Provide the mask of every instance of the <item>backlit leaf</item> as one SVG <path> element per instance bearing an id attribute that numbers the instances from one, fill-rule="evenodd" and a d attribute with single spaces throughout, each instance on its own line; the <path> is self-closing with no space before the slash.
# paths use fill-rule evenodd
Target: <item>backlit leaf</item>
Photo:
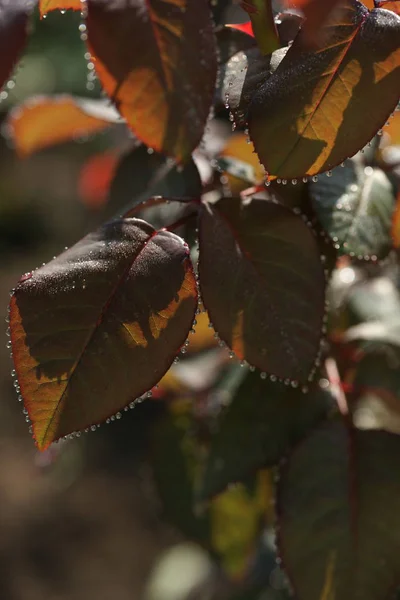
<path id="1" fill-rule="evenodd" d="M 329 393 L 318 389 L 305 395 L 301 391 L 261 379 L 260 374 L 248 372 L 236 391 L 230 404 L 220 418 L 219 425 L 213 438 L 204 476 L 201 493 L 204 499 L 219 493 L 232 483 L 243 480 L 260 468 L 275 466 L 300 439 L 314 426 L 325 417 L 332 401 Z"/>
<path id="2" fill-rule="evenodd" d="M 343 0 L 292 0 L 291 4 L 303 11 L 306 20 L 302 28 L 302 41 L 307 45 L 317 45 L 321 40 L 321 30 L 329 20 L 332 14 L 332 11 L 339 6 Z"/>
<path id="3" fill-rule="evenodd" d="M 215 40 L 207 0 L 152 0 L 133 3 L 127 0 L 87 0 L 88 11 L 87 26 L 89 47 L 94 57 L 97 73 L 106 92 L 116 103 L 121 113 L 136 135 L 149 146 L 182 161 L 186 160 L 200 141 L 214 96 L 217 67 Z"/>
<path id="4" fill-rule="evenodd" d="M 400 490 L 400 476 L 398 466 L 400 458 L 400 437 L 383 431 L 361 431 L 348 429 L 342 422 L 330 422 L 320 427 L 298 446 L 281 472 L 278 497 L 279 523 L 278 544 L 283 562 L 299 600 L 379 600 L 389 597 L 400 581 L 400 527 L 398 505 Z"/>
<path id="5" fill-rule="evenodd" d="M 384 129 L 384 132 L 388 134 L 390 138 L 390 144 L 395 145 L 400 145 L 400 111 L 396 111 L 393 115 L 388 124 Z"/>
<path id="6" fill-rule="evenodd" d="M 39 8 L 41 17 L 42 17 L 52 10 L 66 10 L 71 9 L 80 11 L 84 9 L 85 4 L 85 0 L 39 0 Z"/>
<path id="7" fill-rule="evenodd" d="M 298 36 L 275 72 L 258 90 L 249 109 L 249 132 L 261 161 L 270 175 L 290 179 L 330 170 L 365 146 L 383 125 L 396 106 L 400 95 L 400 18 L 390 11 L 377 9 L 370 12 L 357 0 L 346 0 L 338 20 L 329 25 L 329 41 L 327 46 L 317 51 L 305 51 Z"/>
<path id="8" fill-rule="evenodd" d="M 65 95 L 58 96 L 38 96 L 30 99 L 23 104 L 13 109 L 10 114 L 6 126 L 6 133 L 12 140 L 19 155 L 23 158 L 37 151 L 59 143 L 79 139 L 80 137 L 101 132 L 115 123 L 122 122 L 119 113 L 113 108 L 100 101 L 75 98 Z"/>
<path id="9" fill-rule="evenodd" d="M 10 303 L 10 322 L 13 356 L 23 400 L 33 425 L 34 436 L 40 449 L 44 449 L 53 441 L 72 432 L 99 423 L 154 386 L 167 370 L 188 334 L 197 304 L 196 284 L 187 248 L 180 237 L 165 231 L 156 231 L 145 222 L 137 219 L 121 219 L 105 225 L 40 269 L 21 278 L 13 294 Z"/>
<path id="10" fill-rule="evenodd" d="M 243 133 L 237 133 L 229 138 L 228 142 L 218 158 L 218 166 L 227 174 L 230 191 L 234 195 L 239 193 L 250 185 L 257 185 L 262 183 L 264 179 L 264 169 L 260 164 L 257 156 L 254 152 L 254 148 L 252 144 L 247 143 L 247 136 Z"/>
<path id="11" fill-rule="evenodd" d="M 344 168 L 333 169 L 331 177 L 321 176 L 317 182 L 310 185 L 310 193 L 315 211 L 324 229 L 339 246 L 342 253 L 364 257 L 376 256 L 378 258 L 384 258 L 392 248 L 391 231 L 391 225 L 395 204 L 395 194 L 393 185 L 382 170 L 364 166 L 362 163 L 353 160 L 346 162 Z"/>
<path id="12" fill-rule="evenodd" d="M 305 382 L 314 371 L 314 364 L 319 352 L 325 300 L 325 276 L 316 238 L 311 230 L 302 219 L 287 208 L 267 201 L 255 199 L 245 207 L 238 198 L 224 198 L 215 204 L 203 205 L 200 218 L 200 282 L 203 300 L 216 331 L 240 359 L 245 360 L 263 370 L 281 378 Z"/>
<path id="13" fill-rule="evenodd" d="M 6 83 L 12 72 L 25 46 L 27 38 L 27 33 L 28 19 L 37 2 L 36 0 L 0 0 L 0 86 L 1 87 Z"/>

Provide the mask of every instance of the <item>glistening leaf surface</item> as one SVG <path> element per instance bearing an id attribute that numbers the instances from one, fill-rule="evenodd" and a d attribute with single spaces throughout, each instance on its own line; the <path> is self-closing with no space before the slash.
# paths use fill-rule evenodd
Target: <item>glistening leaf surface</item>
<path id="1" fill-rule="evenodd" d="M 26 157 L 34 152 L 56 144 L 77 139 L 80 137 L 101 132 L 115 123 L 122 122 L 121 118 L 117 111 L 103 102 L 72 97 L 64 95 L 50 97 L 44 96 L 34 97 L 12 110 L 8 118 L 6 126 L 6 133 L 12 140 L 18 153 L 22 157 Z"/>
<path id="2" fill-rule="evenodd" d="M 13 355 L 23 399 L 33 425 L 34 435 L 39 448 L 43 449 L 56 439 L 105 419 L 154 386 L 168 369 L 176 353 L 185 340 L 194 318 L 197 301 L 195 280 L 187 249 L 180 237 L 165 231 L 158 232 L 145 222 L 138 219 L 122 219 L 110 223 L 92 233 L 44 267 L 21 279 L 10 301 L 10 320 Z"/>
<path id="3" fill-rule="evenodd" d="M 388 597 L 399 583 L 400 563 L 400 520 L 398 508 L 398 499 L 400 492 L 400 478 L 398 464 L 400 457 L 400 437 L 386 432 L 349 430 L 340 422 L 330 422 L 322 426 L 301 443 L 293 453 L 282 473 L 278 492 L 279 528 L 278 543 L 284 566 L 289 574 L 298 600 L 380 600 Z"/>
<path id="4" fill-rule="evenodd" d="M 242 205 L 239 198 L 224 198 L 215 204 L 203 206 L 200 218 L 200 282 L 203 300 L 216 331 L 240 359 L 244 359 L 263 370 L 279 377 L 305 382 L 313 370 L 320 344 L 325 298 L 325 278 L 316 238 L 311 230 L 300 217 L 287 208 L 264 200 L 254 200 L 247 206 Z"/>
<path id="5" fill-rule="evenodd" d="M 334 169 L 331 177 L 320 176 L 319 181 L 310 185 L 310 193 L 315 211 L 322 225 L 332 239 L 340 245 L 342 253 L 365 257 L 375 256 L 380 259 L 385 257 L 392 247 L 391 232 L 391 224 L 396 202 L 394 187 L 386 175 L 382 170 L 369 167 L 365 168 L 363 164 L 355 160 L 348 160 L 343 168 Z"/>
<path id="6" fill-rule="evenodd" d="M 300 36 L 298 36 L 275 72 L 256 93 L 249 110 L 249 133 L 261 161 L 271 175 L 289 179 L 307 175 L 313 175 L 333 168 L 365 146 L 383 125 L 397 104 L 400 94 L 400 18 L 390 11 L 376 9 L 370 12 L 357 0 L 348 0 L 341 5 L 340 18 L 328 26 L 327 46 L 317 51 L 304 51 Z"/>
<path id="7" fill-rule="evenodd" d="M 200 141 L 214 96 L 217 67 L 215 40 L 207 0 L 138 0 L 134 2 L 126 0 L 87 0 L 88 16 L 87 21 L 89 46 L 95 60 L 96 69 L 104 89 L 114 101 L 136 135 L 149 146 L 182 161 L 186 160 Z"/>
<path id="8" fill-rule="evenodd" d="M 52 10 L 67 10 L 69 9 L 82 11 L 85 5 L 85 0 L 39 0 L 39 6 L 40 14 L 42 17 Z"/>
<path id="9" fill-rule="evenodd" d="M 27 38 L 28 17 L 36 4 L 36 0 L 0 0 L 0 86 L 1 88 L 10 76 L 17 61 L 25 46 Z"/>

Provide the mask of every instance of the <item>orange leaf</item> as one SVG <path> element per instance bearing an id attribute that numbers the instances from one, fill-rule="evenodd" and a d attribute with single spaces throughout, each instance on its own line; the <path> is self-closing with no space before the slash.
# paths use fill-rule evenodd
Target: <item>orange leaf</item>
<path id="1" fill-rule="evenodd" d="M 384 130 L 390 137 L 390 145 L 400 145 L 400 111 L 396 111 L 389 120 L 388 125 L 384 126 Z"/>
<path id="2" fill-rule="evenodd" d="M 55 10 L 68 10 L 68 9 L 80 11 L 84 8 L 84 2 L 80 0 L 39 0 L 39 8 L 40 14 L 42 18 L 47 15 L 48 12 Z"/>
<path id="3" fill-rule="evenodd" d="M 201 139 L 214 96 L 217 68 L 215 41 L 207 0 L 148 0 L 144 2 L 128 2 L 124 0 L 88 0 L 87 28 L 89 49 L 92 53 L 99 78 L 106 92 L 116 103 L 121 113 L 136 135 L 147 145 L 182 162 L 188 158 Z"/>
<path id="4" fill-rule="evenodd" d="M 113 109 L 99 101 L 79 100 L 65 95 L 51 97 L 39 96 L 33 98 L 12 110 L 7 120 L 6 132 L 12 139 L 15 145 L 17 153 L 22 157 L 28 156 L 34 152 L 56 144 L 72 140 L 102 131 L 120 120 L 118 113 Z"/>

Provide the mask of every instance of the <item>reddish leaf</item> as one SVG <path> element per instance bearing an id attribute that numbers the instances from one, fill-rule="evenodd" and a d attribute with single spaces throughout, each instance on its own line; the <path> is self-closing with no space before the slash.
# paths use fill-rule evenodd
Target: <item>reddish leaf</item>
<path id="1" fill-rule="evenodd" d="M 39 8 L 41 17 L 45 16 L 49 12 L 55 10 L 66 10 L 70 9 L 79 11 L 83 10 L 85 4 L 85 0 L 39 0 Z"/>
<path id="2" fill-rule="evenodd" d="M 216 331 L 240 359 L 244 359 L 253 365 L 280 378 L 304 382 L 312 375 L 319 350 L 324 310 L 325 278 L 316 238 L 301 218 L 285 207 L 262 200 L 253 200 L 248 206 L 243 206 L 238 198 L 224 198 L 214 205 L 204 205 L 200 220 L 200 282 L 203 300 Z"/>
<path id="3" fill-rule="evenodd" d="M 297 8 L 302 10 L 306 19 L 302 29 L 302 40 L 303 44 L 311 46 L 317 46 L 321 41 L 321 29 L 328 23 L 333 11 L 343 3 L 343 0 L 293 0 L 292 4 Z"/>
<path id="4" fill-rule="evenodd" d="M 27 38 L 27 31 L 28 19 L 38 0 L 0 0 L 0 54 L 1 58 L 0 65 L 0 86 L 1 88 L 10 76 L 17 61 L 25 46 Z"/>
<path id="5" fill-rule="evenodd" d="M 72 140 L 102 131 L 114 123 L 121 122 L 121 118 L 115 109 L 108 106 L 103 102 L 70 97 L 65 95 L 51 97 L 41 96 L 34 97 L 11 111 L 6 126 L 7 135 L 11 137 L 20 156 L 25 157 L 37 151 L 56 144 Z"/>
<path id="6" fill-rule="evenodd" d="M 105 90 L 114 101 L 136 135 L 148 145 L 181 161 L 186 160 L 200 141 L 212 102 L 215 88 L 217 65 L 215 42 L 207 0 L 153 0 L 132 3 L 127 0 L 88 0 L 88 42 L 95 61 L 97 72 Z"/>
<path id="7" fill-rule="evenodd" d="M 187 336 L 192 324 L 197 304 L 196 282 L 187 248 L 182 239 L 166 231 L 158 232 L 145 222 L 137 219 L 123 219 L 107 224 L 87 237 L 42 268 L 23 277 L 13 293 L 10 304 L 10 323 L 13 355 L 22 396 L 30 418 L 38 447 L 43 450 L 53 441 L 70 433 L 101 422 L 150 389 L 164 375 Z"/>
<path id="8" fill-rule="evenodd" d="M 79 195 L 83 203 L 88 207 L 94 209 L 99 209 L 107 202 L 110 185 L 116 170 L 119 158 L 114 152 L 107 152 L 93 156 L 86 162 L 81 171 L 78 185 Z"/>
<path id="9" fill-rule="evenodd" d="M 254 34 L 252 25 L 251 21 L 249 21 L 244 23 L 238 24 L 227 24 L 226 27 L 227 27 L 238 30 L 251 36 L 254 37 Z"/>
<path id="10" fill-rule="evenodd" d="M 348 428 L 342 422 L 332 421 L 319 427 L 297 447 L 282 470 L 278 493 L 279 527 L 278 544 L 284 566 L 289 575 L 298 600 L 379 600 L 392 597 L 392 593 L 400 583 L 400 547 L 398 499 L 400 492 L 400 478 L 398 468 L 400 456 L 400 437 L 383 431 L 360 431 Z"/>
<path id="11" fill-rule="evenodd" d="M 400 94 L 400 18 L 390 11 L 377 9 L 370 12 L 356 0 L 347 0 L 339 22 L 331 26 L 329 45 L 317 52 L 305 52 L 298 36 L 275 72 L 264 84 L 255 95 L 249 110 L 249 131 L 260 159 L 271 175 L 288 179 L 314 174 L 331 169 L 362 148 L 384 124 L 397 104 Z"/>

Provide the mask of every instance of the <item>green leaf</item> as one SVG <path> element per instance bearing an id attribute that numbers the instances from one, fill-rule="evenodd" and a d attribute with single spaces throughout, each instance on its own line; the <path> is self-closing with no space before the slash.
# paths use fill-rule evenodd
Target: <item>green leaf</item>
<path id="1" fill-rule="evenodd" d="M 145 2 L 128 2 L 124 0 L 88 0 L 87 32 L 89 48 L 95 60 L 97 74 L 106 92 L 116 103 L 119 110 L 133 131 L 145 144 L 182 162 L 189 158 L 193 150 L 200 142 L 214 97 L 217 69 L 216 44 L 207 0 L 149 0 Z"/>
<path id="2" fill-rule="evenodd" d="M 39 448 L 44 449 L 53 441 L 72 432 L 97 424 L 120 410 L 155 385 L 168 369 L 176 353 L 185 341 L 192 324 L 197 304 L 196 282 L 187 248 L 182 239 L 167 231 L 157 231 L 144 221 L 132 218 L 110 222 L 88 236 L 43 267 L 22 277 L 13 293 L 10 303 L 10 322 L 13 357 L 23 400 L 33 426 L 34 437 Z"/>
<path id="3" fill-rule="evenodd" d="M 323 227 L 331 237 L 340 247 L 341 253 L 362 258 L 368 258 L 374 256 L 380 259 L 384 258 L 392 248 L 391 226 L 396 200 L 394 187 L 388 178 L 382 170 L 364 166 L 361 162 L 354 160 L 348 160 L 343 168 L 333 169 L 331 177 L 320 177 L 318 181 L 310 185 L 310 195 L 317 215 Z"/>
<path id="4" fill-rule="evenodd" d="M 206 499 L 224 490 L 229 484 L 243 480 L 260 468 L 274 466 L 286 455 L 290 448 L 302 438 L 313 427 L 326 416 L 333 399 L 328 392 L 318 389 L 306 394 L 294 389 L 261 379 L 259 373 L 248 372 L 235 393 L 229 406 L 221 416 L 216 432 L 213 438 L 206 466 L 201 492 L 201 496 Z"/>
<path id="5" fill-rule="evenodd" d="M 343 0 L 342 10 L 338 12 L 335 20 L 327 26 L 328 40 L 322 49 L 305 52 L 301 37 L 297 37 L 272 77 L 267 80 L 255 95 L 249 110 L 249 128 L 250 136 L 261 161 L 271 176 L 289 179 L 316 174 L 333 168 L 365 146 L 384 124 L 396 106 L 400 95 L 400 17 L 389 11 L 377 9 L 370 12 L 357 0 Z"/>
<path id="6" fill-rule="evenodd" d="M 129 207 L 134 207 L 152 196 L 175 197 L 191 197 L 195 199 L 201 197 L 202 185 L 199 173 L 192 158 L 180 169 L 170 160 L 157 153 L 149 153 L 147 148 L 141 146 L 131 150 L 123 156 L 119 163 L 109 191 L 109 205 L 107 209 L 111 214 L 115 214 L 118 210 Z"/>
<path id="7" fill-rule="evenodd" d="M 379 431 L 360 431 L 347 428 L 342 422 L 330 422 L 320 427 L 298 446 L 283 469 L 279 486 L 279 533 L 278 544 L 284 565 L 289 575 L 298 600 L 380 600 L 388 597 L 400 582 L 400 528 L 398 502 L 400 491 L 400 476 L 398 466 L 400 458 L 400 436 Z"/>
<path id="8" fill-rule="evenodd" d="M 36 0 L 6 0 L 0 0 L 0 54 L 1 58 L 0 65 L 0 88 L 5 84 L 11 75 L 15 65 L 19 58 L 26 44 L 28 32 L 28 23 L 29 17 L 38 1 Z"/>
<path id="9" fill-rule="evenodd" d="M 239 198 L 225 198 L 216 203 L 203 205 L 200 218 L 200 251 L 199 268 L 202 297 L 216 331 L 239 358 L 277 377 L 303 383 L 314 375 L 315 363 L 319 355 L 325 303 L 325 276 L 317 241 L 313 232 L 302 219 L 287 208 L 271 202 L 255 199 L 248 205 L 242 205 Z"/>
<path id="10" fill-rule="evenodd" d="M 273 15 L 272 3 L 271 0 L 242 0 L 241 3 L 242 8 L 248 12 L 252 23 L 254 34 L 258 45 L 263 55 L 269 55 L 280 47 L 280 43 L 278 34 Z"/>

